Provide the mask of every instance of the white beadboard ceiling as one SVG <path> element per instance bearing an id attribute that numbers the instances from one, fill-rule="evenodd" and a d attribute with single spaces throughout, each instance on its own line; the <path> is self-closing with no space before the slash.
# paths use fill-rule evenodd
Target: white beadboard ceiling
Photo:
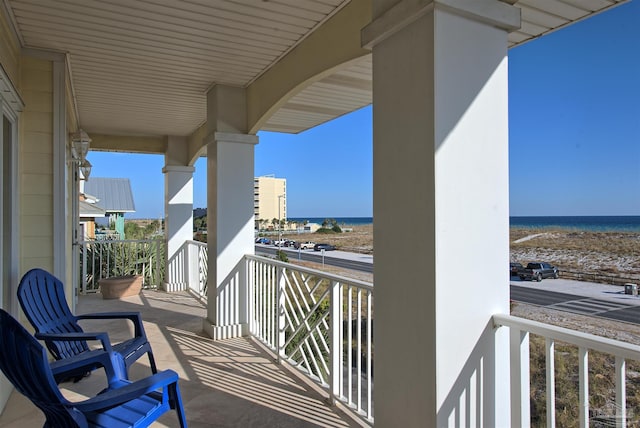
<path id="1" fill-rule="evenodd" d="M 32 0 L 4 0 L 23 46 L 69 53 L 73 85 L 81 126 L 90 133 L 125 135 L 190 135 L 204 122 L 206 114 L 206 91 L 214 84 L 247 86 L 346 4 L 348 0 Z M 294 133 L 307 129 L 372 103 L 371 60 L 370 56 L 307 87 L 284 104 L 263 126 L 264 130 Z M 515 46 L 610 8 L 627 0 L 501 0 L 522 9 L 522 28 L 508 35 L 510 46 Z"/>

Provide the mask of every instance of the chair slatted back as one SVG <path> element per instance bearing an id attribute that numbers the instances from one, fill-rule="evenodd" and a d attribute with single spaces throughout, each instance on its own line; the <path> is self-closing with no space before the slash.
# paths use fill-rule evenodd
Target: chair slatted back
<path id="1" fill-rule="evenodd" d="M 52 375 L 44 348 L 10 315 L 0 308 L 0 368 L 18 391 L 30 399 L 36 406 L 42 410 L 48 420 L 45 426 L 58 427 L 83 427 L 87 425 L 86 419 L 83 414 L 74 409 L 67 406 L 67 402 L 61 394 Z"/>
<path id="2" fill-rule="evenodd" d="M 36 268 L 29 271 L 22 277 L 18 289 L 18 299 L 25 314 L 38 333 L 75 333 L 83 331 L 69 307 L 65 298 L 63 282 L 45 270 Z M 89 349 L 86 341 L 45 341 L 47 347 L 56 360 L 71 357 Z"/>

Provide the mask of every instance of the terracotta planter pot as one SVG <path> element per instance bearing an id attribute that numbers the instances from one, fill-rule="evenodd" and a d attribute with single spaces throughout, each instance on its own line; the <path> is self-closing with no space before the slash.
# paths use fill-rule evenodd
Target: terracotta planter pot
<path id="1" fill-rule="evenodd" d="M 120 276 L 101 279 L 99 282 L 100 289 L 103 299 L 112 299 L 133 296 L 140 293 L 142 286 L 142 281 L 143 279 L 141 275 L 128 275 L 126 276 Z"/>

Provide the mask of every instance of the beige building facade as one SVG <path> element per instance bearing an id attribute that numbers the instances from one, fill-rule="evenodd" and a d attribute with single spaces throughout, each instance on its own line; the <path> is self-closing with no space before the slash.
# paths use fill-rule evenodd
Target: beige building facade
<path id="1" fill-rule="evenodd" d="M 286 183 L 286 179 L 272 176 L 254 177 L 254 210 L 256 225 L 257 229 L 274 228 L 273 219 L 287 220 Z"/>

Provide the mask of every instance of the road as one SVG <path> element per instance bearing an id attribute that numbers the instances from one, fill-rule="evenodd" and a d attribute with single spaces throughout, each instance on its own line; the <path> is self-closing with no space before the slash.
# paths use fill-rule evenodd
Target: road
<path id="1" fill-rule="evenodd" d="M 627 322 L 631 323 L 640 324 L 640 296 L 624 295 L 624 288 L 620 286 L 590 283 L 564 279 L 546 279 L 541 282 L 521 281 L 512 277 L 510 291 L 511 299 L 520 302 L 563 311 Z M 332 251 L 324 253 L 324 264 L 371 273 L 373 272 L 373 256 L 339 251 Z M 323 257 L 321 253 L 310 250 L 299 250 L 286 248 L 280 248 L 286 252 L 290 259 L 297 259 L 319 263 L 323 263 Z M 256 254 L 274 256 L 279 248 L 265 245 L 255 245 Z"/>
<path id="2" fill-rule="evenodd" d="M 624 287 L 560 279 L 559 280 L 547 279 L 540 282 L 512 281 L 510 292 L 512 300 L 568 312 L 626 322 L 640 324 L 640 297 L 624 294 Z"/>
<path id="3" fill-rule="evenodd" d="M 373 256 L 369 255 L 339 251 L 324 251 L 324 263 L 328 265 L 371 273 L 373 272 Z M 262 245 L 255 245 L 255 251 L 257 255 L 267 255 L 274 256 L 279 249 L 285 252 L 290 259 L 296 259 L 319 263 L 323 263 L 323 257 L 321 253 L 311 250 L 301 250 L 291 249 L 286 247 L 280 248 L 272 246 Z"/>

